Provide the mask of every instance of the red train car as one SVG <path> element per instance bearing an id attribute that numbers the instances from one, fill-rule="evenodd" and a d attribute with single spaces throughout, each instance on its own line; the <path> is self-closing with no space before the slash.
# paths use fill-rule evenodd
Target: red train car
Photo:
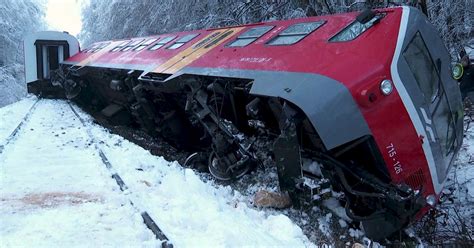
<path id="1" fill-rule="evenodd" d="M 229 180 L 238 178 L 269 157 L 278 170 L 281 191 L 287 191 L 296 204 L 304 188 L 300 182 L 303 177 L 329 180 L 333 189 L 344 192 L 347 215 L 361 222 L 368 236 L 377 240 L 390 236 L 422 215 L 437 202 L 449 171 L 463 139 L 463 113 L 459 89 L 451 74 L 449 56 L 437 32 L 421 12 L 408 6 L 368 11 L 253 24 L 249 25 L 166 34 L 146 37 L 99 42 L 77 53 L 65 53 L 77 49 L 77 44 L 65 38 L 37 39 L 34 34 L 25 41 L 26 57 L 34 66 L 27 67 L 28 91 L 44 96 L 67 97 L 118 125 L 138 126 L 153 135 L 161 136 L 176 146 L 200 154 L 189 158 L 188 163 L 205 163 L 212 175 L 221 180 Z M 322 174 L 318 175 L 303 165 L 303 158 L 320 162 Z M 63 52 L 62 57 L 56 56 L 55 47 Z"/>

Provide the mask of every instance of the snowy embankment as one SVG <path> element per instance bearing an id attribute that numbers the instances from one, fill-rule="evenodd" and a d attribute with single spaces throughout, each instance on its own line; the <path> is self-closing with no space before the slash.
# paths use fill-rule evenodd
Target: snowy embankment
<path id="1" fill-rule="evenodd" d="M 86 119 L 86 127 L 78 120 L 65 101 L 41 100 L 21 130 L 0 154 L 0 241 L 3 247 L 32 246 L 147 246 L 154 247 L 161 243 L 143 223 L 138 208 L 146 210 L 176 247 L 239 246 L 274 246 L 297 247 L 312 246 L 300 228 L 284 215 L 255 210 L 240 200 L 239 194 L 230 188 L 203 182 L 192 170 L 184 169 L 176 162 L 170 162 L 158 157 L 93 123 L 88 114 L 78 111 L 82 118 Z M 35 98 L 29 98 L 0 109 L 0 146 L 18 124 L 34 103 Z M 129 188 L 124 192 L 120 191 L 104 165 L 87 131 L 95 137 L 97 144 Z M 136 206 L 129 204 L 131 199 Z"/>
<path id="2" fill-rule="evenodd" d="M 7 66 L 0 66 L 0 108 L 7 105 L 15 102 L 22 98 L 26 96 L 26 88 L 25 81 L 23 77 L 23 65 L 14 63 Z"/>
<path id="3" fill-rule="evenodd" d="M 463 147 L 462 145 L 461 151 L 456 164 L 455 165 L 454 173 L 451 173 L 450 177 L 450 181 L 455 182 L 452 184 L 447 184 L 448 191 L 450 187 L 460 186 L 461 188 L 457 189 L 458 193 L 457 197 L 465 200 L 471 204 L 473 208 L 469 209 L 471 213 L 471 220 L 474 225 L 474 122 L 471 122 L 469 130 L 465 133 L 465 137 Z"/>

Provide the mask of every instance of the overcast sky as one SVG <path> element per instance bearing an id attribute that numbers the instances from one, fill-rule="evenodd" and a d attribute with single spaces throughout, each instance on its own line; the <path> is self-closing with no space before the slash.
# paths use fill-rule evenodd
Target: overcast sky
<path id="1" fill-rule="evenodd" d="M 46 15 L 46 19 L 51 29 L 59 31 L 66 31 L 75 36 L 80 32 L 82 26 L 81 17 L 81 6 L 85 0 L 48 0 L 47 5 Z"/>

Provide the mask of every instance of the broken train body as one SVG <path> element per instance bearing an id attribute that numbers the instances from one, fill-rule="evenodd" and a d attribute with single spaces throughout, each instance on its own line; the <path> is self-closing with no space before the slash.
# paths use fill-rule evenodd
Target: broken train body
<path id="1" fill-rule="evenodd" d="M 43 32 L 30 35 L 25 39 L 26 75 L 29 91 L 44 97 L 63 97 L 71 99 L 88 110 L 114 124 L 140 128 L 152 135 L 164 138 L 176 147 L 193 153 L 185 163 L 207 168 L 219 180 L 237 179 L 270 157 L 277 168 L 281 190 L 288 192 L 295 204 L 305 187 L 301 180 L 306 177 L 329 181 L 333 189 L 344 193 L 347 216 L 362 223 L 368 237 L 379 240 L 389 236 L 423 215 L 438 200 L 450 168 L 462 142 L 462 111 L 461 98 L 457 84 L 451 77 L 450 58 L 435 29 L 418 10 L 406 7 L 263 23 L 232 27 L 184 32 L 129 39 L 98 42 L 80 51 L 76 40 L 66 33 Z M 302 166 L 302 159 L 311 159 L 321 164 L 322 176 Z"/>

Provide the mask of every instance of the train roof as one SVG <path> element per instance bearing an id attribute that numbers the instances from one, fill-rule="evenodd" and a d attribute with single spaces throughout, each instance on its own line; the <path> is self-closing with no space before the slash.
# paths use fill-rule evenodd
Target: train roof
<path id="1" fill-rule="evenodd" d="M 328 76 L 342 82 L 358 80 L 347 80 L 347 77 L 358 77 L 371 71 L 390 63 L 395 49 L 403 7 L 376 10 L 375 15 L 363 24 L 356 19 L 360 13 L 356 12 L 269 22 L 230 27 L 172 33 L 136 38 L 97 42 L 66 60 L 65 64 L 84 66 L 139 70 L 144 71 L 144 75 L 148 73 L 173 74 L 186 67 L 213 68 L 300 72 L 315 73 Z M 352 73 L 340 73 L 345 70 Z"/>

